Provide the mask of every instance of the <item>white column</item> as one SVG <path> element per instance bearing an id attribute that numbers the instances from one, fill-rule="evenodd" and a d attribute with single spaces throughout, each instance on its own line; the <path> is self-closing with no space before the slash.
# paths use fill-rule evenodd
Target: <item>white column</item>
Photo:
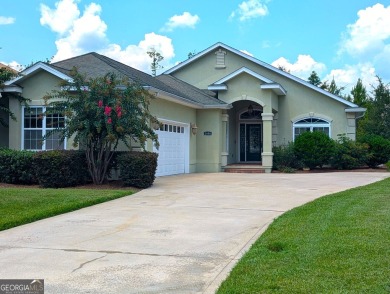
<path id="1" fill-rule="evenodd" d="M 229 153 L 228 152 L 228 143 L 229 145 L 228 139 L 229 141 L 228 134 L 228 123 L 229 115 L 225 113 L 223 113 L 222 116 L 222 143 L 221 162 L 221 166 L 226 166 Z"/>
<path id="2" fill-rule="evenodd" d="M 263 144 L 262 161 L 262 165 L 265 169 L 265 173 L 270 173 L 272 170 L 273 162 L 272 141 L 272 123 L 274 115 L 273 113 L 262 113 L 263 125 Z"/>

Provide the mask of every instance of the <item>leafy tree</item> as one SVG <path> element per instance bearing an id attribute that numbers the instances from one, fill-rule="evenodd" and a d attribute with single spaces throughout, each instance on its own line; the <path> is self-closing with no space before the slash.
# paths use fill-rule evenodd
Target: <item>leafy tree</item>
<path id="1" fill-rule="evenodd" d="M 94 184 L 101 184 L 105 181 L 114 152 L 121 140 L 129 149 L 133 140 L 138 141 L 145 150 L 145 142 L 149 139 L 158 147 L 157 135 L 150 126 L 159 122 L 151 115 L 148 109 L 149 101 L 152 96 L 138 84 L 129 82 L 128 79 L 120 79 L 111 72 L 101 77 L 88 79 L 74 68 L 70 75 L 74 81 L 63 81 L 61 90 L 55 90 L 45 97 L 46 103 L 49 107 L 47 113 L 65 113 L 65 128 L 57 129 L 47 135 L 48 138 L 54 132 L 59 133 L 62 140 L 72 137 L 75 147 L 79 146 L 85 150 L 89 170 Z"/>
<path id="2" fill-rule="evenodd" d="M 27 103 L 29 100 L 25 98 L 18 94 L 0 92 L 0 125 L 4 127 L 8 127 L 8 120 L 4 119 L 4 117 L 9 117 L 13 120 L 16 121 L 16 117 L 15 115 L 9 108 L 4 101 L 4 100 L 8 99 L 7 100 L 11 97 L 18 99 L 20 103 Z M 19 73 L 12 71 L 6 67 L 1 67 L 0 70 L 0 89 L 4 89 L 4 83 L 16 77 Z M 5 112 L 5 116 L 1 115 Z"/>
<path id="3" fill-rule="evenodd" d="M 316 86 L 320 86 L 321 82 L 321 81 L 318 75 L 315 71 L 312 71 L 312 72 L 308 79 L 309 83 L 310 83 Z"/>
<path id="4" fill-rule="evenodd" d="M 151 48 L 147 53 L 152 60 L 151 65 L 152 75 L 155 76 L 156 76 L 157 72 L 158 69 L 162 69 L 164 67 L 160 65 L 160 62 L 165 58 L 158 52 L 157 52 L 155 48 Z"/>
<path id="5" fill-rule="evenodd" d="M 342 95 L 342 91 L 346 88 L 344 87 L 338 87 L 334 79 L 334 77 L 333 77 L 331 82 L 326 90 L 331 93 L 335 95 L 340 96 Z"/>
<path id="6" fill-rule="evenodd" d="M 363 84 L 361 79 L 359 78 L 356 85 L 352 88 L 351 92 L 352 98 L 352 102 L 360 106 L 364 107 L 367 105 L 368 101 L 368 95 L 366 89 Z"/>
<path id="7" fill-rule="evenodd" d="M 373 97 L 366 104 L 367 110 L 364 118 L 359 122 L 358 127 L 358 136 L 363 136 L 367 134 L 372 134 L 381 136 L 387 139 L 390 139 L 390 91 L 389 84 L 384 84 L 381 78 L 377 77 L 378 85 L 374 89 L 372 93 Z"/>
<path id="8" fill-rule="evenodd" d="M 193 57 L 197 54 L 195 50 L 188 53 L 188 59 L 192 58 Z"/>
<path id="9" fill-rule="evenodd" d="M 290 73 L 290 70 L 286 68 L 286 67 L 282 65 L 278 65 L 277 67 L 278 69 L 288 73 Z"/>

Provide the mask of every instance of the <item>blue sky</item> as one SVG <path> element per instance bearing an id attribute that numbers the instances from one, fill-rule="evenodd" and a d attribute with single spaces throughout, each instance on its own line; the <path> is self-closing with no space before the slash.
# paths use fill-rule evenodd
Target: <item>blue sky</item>
<path id="1" fill-rule="evenodd" d="M 242 50 L 267 63 L 284 66 L 293 74 L 306 80 L 313 69 L 324 79 L 334 78 L 339 85 L 349 88 L 355 84 L 358 78 L 362 78 L 366 85 L 373 83 L 377 74 L 386 81 L 390 81 L 390 1 L 350 0 L 305 1 L 267 0 L 228 1 L 216 0 L 155 0 L 141 1 L 129 0 L 125 1 L 91 0 L 0 0 L 0 62 L 12 65 L 25 65 L 54 56 L 54 61 L 93 51 L 99 52 L 136 68 L 149 72 L 150 60 L 146 53 L 152 46 L 165 57 L 162 65 L 166 69 L 187 58 L 189 52 L 199 52 L 218 42 L 222 42 L 237 49 Z"/>

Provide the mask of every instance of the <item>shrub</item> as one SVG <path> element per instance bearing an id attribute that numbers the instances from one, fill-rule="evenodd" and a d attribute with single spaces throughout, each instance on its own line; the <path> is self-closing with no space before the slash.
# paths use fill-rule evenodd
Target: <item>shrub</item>
<path id="1" fill-rule="evenodd" d="M 368 157 L 366 163 L 369 167 L 374 168 L 381 164 L 387 163 L 390 159 L 390 140 L 389 140 L 377 135 L 366 135 L 360 138 L 360 142 L 368 145 Z"/>
<path id="2" fill-rule="evenodd" d="M 34 152 L 28 151 L 20 151 L 8 149 L 0 149 L 0 182 L 12 184 L 36 184 L 37 182 L 32 164 Z"/>
<path id="3" fill-rule="evenodd" d="M 390 172 L 390 161 L 389 161 L 385 164 L 388 172 L 389 170 Z"/>
<path id="4" fill-rule="evenodd" d="M 368 154 L 368 145 L 364 143 L 355 142 L 344 135 L 340 135 L 335 145 L 335 151 L 333 156 L 331 162 L 332 167 L 339 169 L 352 169 L 364 166 L 367 160 Z"/>
<path id="5" fill-rule="evenodd" d="M 140 188 L 146 188 L 150 187 L 153 183 L 155 178 L 155 174 L 157 166 L 157 154 L 149 152 L 121 152 L 116 156 L 116 160 L 118 164 L 120 171 L 120 176 L 125 186 L 132 186 Z"/>
<path id="6" fill-rule="evenodd" d="M 314 132 L 305 132 L 298 136 L 294 143 L 294 150 L 299 160 L 301 160 L 304 166 L 310 168 L 321 167 L 324 165 L 329 163 L 332 156 L 334 152 L 334 141 L 330 138 L 325 133 L 316 131 Z"/>
<path id="7" fill-rule="evenodd" d="M 45 151 L 34 153 L 34 159 L 33 166 L 40 186 L 47 188 L 56 188 L 69 187 L 84 184 L 90 179 L 90 177 L 87 166 L 85 153 L 83 151 L 67 150 L 55 150 L 51 151 Z"/>
<path id="8" fill-rule="evenodd" d="M 274 168 L 276 169 L 283 172 L 293 172 L 294 170 L 295 169 L 302 168 L 302 164 L 298 159 L 295 153 L 294 148 L 294 143 L 291 142 L 287 145 L 275 147 L 273 148 L 274 158 L 273 156 Z"/>

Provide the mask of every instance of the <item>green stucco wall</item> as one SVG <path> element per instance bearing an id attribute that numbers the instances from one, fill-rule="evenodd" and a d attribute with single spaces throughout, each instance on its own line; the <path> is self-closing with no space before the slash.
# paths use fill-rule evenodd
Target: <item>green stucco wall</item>
<path id="1" fill-rule="evenodd" d="M 287 96 L 277 96 L 270 90 L 264 90 L 260 89 L 261 81 L 245 73 L 235 77 L 227 82 L 228 89 L 219 91 L 219 98 L 228 103 L 236 102 L 238 97 L 259 103 L 261 101 L 268 105 L 271 103 L 273 111 L 277 116 L 277 122 L 273 124 L 274 133 L 277 133 L 276 140 L 277 145 L 293 140 L 292 124 L 292 120 L 300 116 L 307 116 L 312 115 L 324 118 L 330 118 L 331 122 L 331 134 L 332 138 L 336 139 L 338 134 L 347 133 L 351 133 L 351 126 L 348 130 L 348 123 L 347 116 L 345 112 L 346 105 L 336 100 L 303 85 L 295 81 L 240 56 L 228 51 L 225 57 L 225 68 L 215 68 L 216 63 L 215 50 L 198 59 L 184 67 L 172 73 L 176 77 L 202 89 L 207 89 L 207 87 L 220 79 L 241 68 L 245 67 L 281 85 L 287 92 Z"/>
<path id="2" fill-rule="evenodd" d="M 197 160 L 197 172 L 217 172 L 221 171 L 221 163 L 222 141 L 222 111 L 209 109 L 210 110 L 201 109 L 203 110 L 197 110 L 197 120 L 198 132 L 196 136 L 197 142 L 197 150 L 196 154 Z"/>

